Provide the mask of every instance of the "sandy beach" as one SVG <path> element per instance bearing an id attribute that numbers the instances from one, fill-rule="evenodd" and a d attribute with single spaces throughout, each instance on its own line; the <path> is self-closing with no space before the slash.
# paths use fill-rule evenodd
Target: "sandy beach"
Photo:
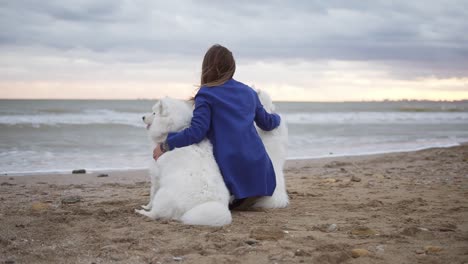
<path id="1" fill-rule="evenodd" d="M 186 226 L 174 221 L 162 220 L 154 221 L 135 214 L 134 209 L 148 202 L 150 184 L 146 171 L 109 172 L 104 175 L 92 174 L 17 176 L 0 176 L 0 263 L 254 263 L 468 263 L 468 145 L 458 147 L 429 149 L 420 151 L 363 156 L 288 161 L 285 174 L 291 203 L 286 209 L 233 212 L 233 224 L 220 228 Z"/>

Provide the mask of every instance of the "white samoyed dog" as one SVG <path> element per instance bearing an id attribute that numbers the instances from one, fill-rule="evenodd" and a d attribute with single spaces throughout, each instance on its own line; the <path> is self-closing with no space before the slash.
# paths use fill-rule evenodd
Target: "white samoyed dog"
<path id="1" fill-rule="evenodd" d="M 212 146 L 207 138 L 201 142 L 187 147 L 175 149 L 162 155 L 156 162 L 151 162 L 150 171 L 152 185 L 149 204 L 142 207 L 146 210 L 136 210 L 136 212 L 154 219 L 159 218 L 166 218 L 180 220 L 185 224 L 196 225 L 220 226 L 229 224 L 232 220 L 228 207 L 230 196 L 213 155 Z M 147 124 L 147 128 L 154 147 L 165 140 L 169 132 L 181 130 L 189 126 L 192 117 L 193 105 L 189 102 L 165 97 L 155 104 L 151 114 L 144 116 L 143 120 Z M 277 186 L 272 196 L 260 198 L 253 206 L 259 208 L 283 208 L 288 205 L 289 199 L 286 190 L 283 169 L 287 151 L 287 143 L 288 133 L 286 124 L 283 119 L 279 127 L 271 131 L 267 132 L 257 128 L 259 134 L 272 161 L 276 175 Z M 258 91 L 259 98 L 267 112 L 272 112 L 275 108 L 270 97 L 264 91 Z"/>
<path id="2" fill-rule="evenodd" d="M 194 225 L 221 226 L 230 224 L 232 220 L 230 212 L 228 208 L 230 195 L 224 183 L 221 173 L 213 155 L 212 145 L 208 139 L 204 139 L 202 142 L 182 148 L 177 148 L 164 154 L 155 162 L 153 161 L 149 169 L 152 183 L 149 204 L 142 207 L 147 210 L 136 210 L 136 212 L 154 219 L 163 218 L 178 220 L 185 224 Z M 189 126 L 192 116 L 193 106 L 189 102 L 165 97 L 154 105 L 152 113 L 143 117 L 143 121 L 147 124 L 147 128 L 154 147 L 159 143 L 165 141 L 168 133 L 174 131 L 179 131 Z"/>
<path id="3" fill-rule="evenodd" d="M 263 142 L 263 143 L 272 162 L 276 176 L 276 187 L 272 196 L 261 197 L 253 206 L 259 208 L 283 208 L 288 206 L 289 202 L 289 198 L 286 189 L 286 185 L 284 177 L 284 164 L 287 156 L 288 136 L 288 131 L 286 122 L 282 117 L 279 127 L 271 131 L 263 131 L 257 127 L 257 131 Z M 275 106 L 267 93 L 261 90 L 258 90 L 258 95 L 261 102 L 267 112 L 271 113 L 275 111 Z"/>

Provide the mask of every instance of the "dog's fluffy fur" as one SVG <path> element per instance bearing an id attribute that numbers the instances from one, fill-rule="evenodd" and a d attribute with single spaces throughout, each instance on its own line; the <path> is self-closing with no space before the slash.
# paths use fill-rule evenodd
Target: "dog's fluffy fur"
<path id="1" fill-rule="evenodd" d="M 151 183 L 152 182 L 150 201 L 148 205 L 143 207 L 150 211 L 136 210 L 141 214 L 154 219 L 159 218 L 166 218 L 180 220 L 185 224 L 196 225 L 223 226 L 231 223 L 231 215 L 228 209 L 229 199 L 229 193 L 224 183 L 222 176 L 213 156 L 212 144 L 205 138 L 202 142 L 182 148 L 178 148 L 164 154 L 150 166 Z M 182 130 L 189 125 L 192 115 L 192 107 L 186 102 L 169 98 L 162 98 L 153 108 L 153 113 L 144 117 L 144 121 L 147 125 L 150 137 L 155 144 L 164 141 L 169 132 Z"/>
<path id="2" fill-rule="evenodd" d="M 254 207 L 263 208 L 285 208 L 289 203 L 289 198 L 286 189 L 284 174 L 284 164 L 287 156 L 288 134 L 287 126 L 285 120 L 282 119 L 278 128 L 268 132 L 262 130 L 257 127 L 257 131 L 261 138 L 274 167 L 276 178 L 276 187 L 272 196 L 266 196 L 259 199 L 254 205 Z M 275 107 L 270 97 L 266 92 L 259 90 L 258 93 L 259 98 L 264 107 L 267 112 L 271 113 L 275 111 Z"/>
<path id="3" fill-rule="evenodd" d="M 212 146 L 207 138 L 201 142 L 187 147 L 175 149 L 162 155 L 156 162 L 152 162 L 150 169 L 151 180 L 152 184 L 150 202 L 142 208 L 146 210 L 136 210 L 136 212 L 154 219 L 159 218 L 168 218 L 182 221 L 184 224 L 199 225 L 220 226 L 229 224 L 232 220 L 228 206 L 230 197 L 213 155 Z M 148 131 L 154 147 L 165 140 L 169 132 L 181 130 L 189 126 L 193 108 L 190 103 L 169 98 L 162 98 L 153 108 L 153 113 L 145 116 L 144 121 L 147 125 Z M 272 208 L 278 208 L 287 207 L 289 200 L 286 192 L 283 171 L 283 167 L 286 156 L 287 142 L 287 128 L 283 119 L 279 128 L 269 132 L 258 130 L 273 164 L 276 174 L 277 186 L 273 196 L 260 198 L 253 207 Z M 274 111 L 274 106 L 269 96 L 264 92 L 259 91 L 259 97 L 268 112 Z"/>

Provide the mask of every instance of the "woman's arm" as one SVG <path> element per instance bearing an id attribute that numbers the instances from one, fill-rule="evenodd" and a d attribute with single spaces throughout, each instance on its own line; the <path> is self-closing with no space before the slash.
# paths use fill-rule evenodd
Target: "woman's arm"
<path id="1" fill-rule="evenodd" d="M 255 118 L 254 120 L 257 126 L 261 129 L 265 131 L 270 131 L 278 127 L 281 121 L 281 119 L 279 115 L 275 113 L 271 113 L 271 114 L 266 111 L 260 101 L 257 94 L 255 94 L 256 100 L 256 107 Z"/>
<path id="2" fill-rule="evenodd" d="M 211 109 L 210 105 L 204 97 L 203 95 L 197 95 L 195 98 L 195 108 L 193 112 L 193 116 L 189 127 L 179 132 L 169 133 L 166 140 L 167 145 L 165 146 L 167 147 L 166 151 L 187 146 L 201 142 L 205 138 L 210 126 L 211 118 Z"/>

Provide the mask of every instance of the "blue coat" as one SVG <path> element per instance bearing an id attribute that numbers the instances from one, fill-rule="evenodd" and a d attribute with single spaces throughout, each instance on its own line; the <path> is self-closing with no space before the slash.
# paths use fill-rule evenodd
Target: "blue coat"
<path id="1" fill-rule="evenodd" d="M 190 127 L 175 133 L 169 133 L 166 141 L 170 149 L 183 147 L 200 142 L 206 137 L 210 140 L 213 146 L 214 156 L 222 174 L 225 183 L 230 192 L 237 199 L 258 196 L 271 196 L 275 190 L 276 184 L 275 174 L 272 163 L 261 140 L 254 126 L 254 122 L 262 129 L 268 131 L 278 127 L 280 123 L 280 115 L 267 113 L 260 102 L 257 93 L 250 87 L 233 79 L 231 79 L 222 85 L 214 87 L 202 87 L 195 97 L 195 106 Z"/>

